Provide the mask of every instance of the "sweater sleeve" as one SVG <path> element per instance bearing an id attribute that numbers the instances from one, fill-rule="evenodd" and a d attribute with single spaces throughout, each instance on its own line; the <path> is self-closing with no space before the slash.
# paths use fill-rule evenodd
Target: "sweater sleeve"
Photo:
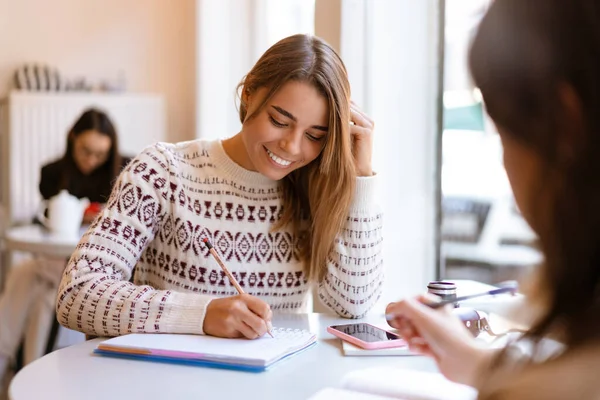
<path id="1" fill-rule="evenodd" d="M 376 176 L 370 177 L 358 177 L 354 199 L 345 225 L 340 233 L 328 258 L 326 275 L 319 285 L 318 292 L 321 302 L 341 316 L 348 318 L 361 318 L 370 310 L 377 301 L 381 294 L 384 276 L 382 253 L 382 217 L 380 209 L 375 204 L 375 194 Z"/>
<path id="2" fill-rule="evenodd" d="M 112 336 L 138 332 L 203 334 L 202 326 L 206 309 L 213 297 L 191 293 L 182 293 L 169 290 L 158 290 L 146 285 L 136 285 L 130 282 L 133 269 L 146 248 L 160 228 L 163 220 L 170 211 L 175 199 L 171 192 L 172 163 L 159 144 L 146 149 L 127 166 L 119 176 L 106 207 L 84 235 L 70 259 L 63 275 L 57 296 L 57 316 L 61 324 L 72 329 L 93 335 Z"/>

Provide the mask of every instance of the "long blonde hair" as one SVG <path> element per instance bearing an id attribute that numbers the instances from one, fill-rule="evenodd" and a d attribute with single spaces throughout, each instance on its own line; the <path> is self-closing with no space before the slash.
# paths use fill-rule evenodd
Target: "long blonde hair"
<path id="1" fill-rule="evenodd" d="M 281 181 L 283 192 L 283 214 L 273 229 L 291 225 L 300 242 L 301 256 L 304 262 L 304 272 L 309 280 L 321 281 L 325 275 L 327 260 L 338 234 L 347 218 L 354 191 L 356 175 L 352 153 L 350 133 L 350 87 L 346 69 L 341 59 L 327 43 L 318 37 L 298 34 L 281 40 L 266 51 L 238 86 L 238 93 L 250 94 L 261 88 L 268 88 L 269 92 L 251 115 L 247 115 L 246 95 L 240 96 L 239 116 L 242 123 L 256 116 L 279 89 L 288 81 L 298 81 L 311 84 L 327 99 L 330 112 L 327 137 L 320 155 L 310 164 L 292 172 Z M 309 223 L 307 227 L 303 227 L 303 220 Z"/>

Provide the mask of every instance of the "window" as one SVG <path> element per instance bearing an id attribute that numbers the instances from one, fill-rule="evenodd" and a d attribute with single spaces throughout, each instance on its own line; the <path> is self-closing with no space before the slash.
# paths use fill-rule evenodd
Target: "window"
<path id="1" fill-rule="evenodd" d="M 516 209 L 503 165 L 500 139 L 491 120 L 487 117 L 480 92 L 474 85 L 470 76 L 467 63 L 469 47 L 479 24 L 492 0 L 446 0 L 444 80 L 444 104 L 442 180 L 443 205 L 442 234 L 442 256 L 445 263 L 444 278 L 474 279 L 490 283 L 517 278 L 525 270 L 541 260 L 541 254 L 530 246 L 536 238 Z"/>

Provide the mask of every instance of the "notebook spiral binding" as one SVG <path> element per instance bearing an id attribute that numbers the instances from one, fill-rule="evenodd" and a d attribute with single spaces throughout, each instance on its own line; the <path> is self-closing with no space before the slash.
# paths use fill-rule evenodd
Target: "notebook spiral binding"
<path id="1" fill-rule="evenodd" d="M 309 334 L 311 334 L 311 332 L 307 330 L 298 328 L 291 328 L 277 327 L 272 328 L 272 332 L 275 336 L 275 334 L 285 336 L 299 336 Z"/>

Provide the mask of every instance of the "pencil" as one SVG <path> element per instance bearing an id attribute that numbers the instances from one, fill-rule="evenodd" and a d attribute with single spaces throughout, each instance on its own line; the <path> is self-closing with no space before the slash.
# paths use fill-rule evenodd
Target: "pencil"
<path id="1" fill-rule="evenodd" d="M 516 288 L 512 287 L 503 287 L 485 292 L 457 297 L 453 299 L 449 299 L 434 303 L 427 303 L 427 306 L 434 309 L 443 307 L 443 306 L 457 302 L 471 299 L 484 296 L 491 296 L 505 293 L 516 294 Z"/>
<path id="2" fill-rule="evenodd" d="M 208 249 L 210 253 L 219 265 L 239 294 L 244 294 L 244 291 L 235 278 L 227 268 L 209 240 L 209 239 L 204 237 L 203 242 Z M 267 333 L 272 337 L 274 337 L 269 327 Z"/>
<path id="3" fill-rule="evenodd" d="M 496 295 L 505 293 L 509 293 L 513 295 L 517 292 L 517 287 L 514 285 L 510 286 L 507 286 L 480 293 L 462 296 L 437 302 L 425 303 L 424 304 L 429 307 L 435 309 L 440 308 L 448 304 L 452 304 L 457 302 L 475 298 L 483 296 Z M 388 321 L 395 319 L 397 315 L 391 314 L 386 314 L 385 317 Z"/>

